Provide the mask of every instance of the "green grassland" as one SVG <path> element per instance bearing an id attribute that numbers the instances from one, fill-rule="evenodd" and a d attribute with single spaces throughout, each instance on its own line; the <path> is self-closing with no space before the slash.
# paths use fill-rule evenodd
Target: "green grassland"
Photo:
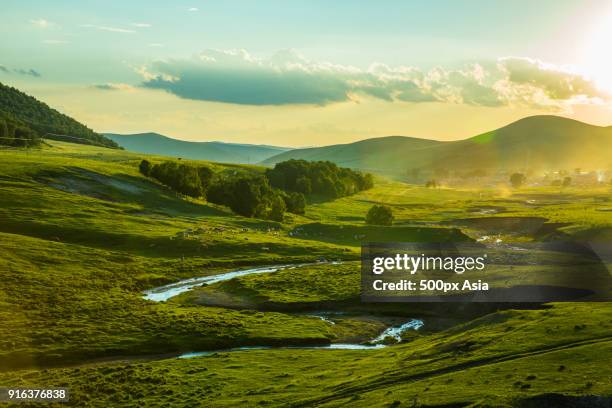
<path id="1" fill-rule="evenodd" d="M 541 399 L 539 406 L 553 406 L 551 393 L 563 395 L 566 400 L 572 397 L 583 398 L 593 395 L 610 395 L 612 370 L 608 362 L 612 355 L 612 324 L 609 305 L 558 304 L 543 310 L 505 311 L 488 315 L 468 323 L 439 333 L 421 337 L 409 343 L 386 349 L 365 351 L 301 350 L 257 350 L 227 353 L 223 352 L 186 360 L 175 359 L 146 362 L 127 361 L 39 371 L 25 370 L 0 374 L 0 380 L 6 385 L 28 385 L 51 384 L 71 387 L 74 405 L 167 406 L 171 404 L 195 406 L 403 406 L 513 406 L 518 403 L 525 407 L 530 398 Z"/>
<path id="2" fill-rule="evenodd" d="M 358 258 L 362 241 L 471 241 L 485 236 L 506 241 L 535 241 L 552 238 L 593 240 L 606 243 L 612 236 L 611 187 L 585 188 L 532 188 L 432 189 L 380 179 L 373 189 L 332 201 L 310 203 L 304 216 L 290 215 L 281 223 L 239 217 L 222 207 L 180 196 L 137 172 L 141 158 L 156 162 L 165 158 L 89 146 L 56 142 L 38 149 L 0 149 L 0 385 L 70 386 L 73 406 L 167 406 L 171 403 L 190 406 L 410 406 L 527 404 L 531 398 L 556 398 L 542 394 L 557 393 L 563 396 L 612 396 L 612 374 L 608 362 L 612 356 L 612 304 L 561 303 L 549 305 L 466 305 L 360 304 Z M 365 341 L 391 324 L 415 317 L 424 318 L 426 327 L 404 343 L 377 350 L 316 350 L 284 349 L 223 352 L 192 359 L 174 359 L 175 353 L 252 346 L 324 345 L 332 342 Z M 143 299 L 141 291 L 181 279 L 212 274 L 249 266 L 312 262 L 322 259 L 343 261 L 244 277 L 196 289 L 160 304 Z M 374 203 L 392 206 L 396 221 L 393 227 L 365 226 L 364 215 Z M 217 172 L 261 172 L 261 167 L 207 163 Z M 334 325 L 311 314 L 335 311 Z"/>

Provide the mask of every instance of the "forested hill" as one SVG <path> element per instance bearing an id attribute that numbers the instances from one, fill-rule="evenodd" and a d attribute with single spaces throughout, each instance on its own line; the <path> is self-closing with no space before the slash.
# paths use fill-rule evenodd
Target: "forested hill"
<path id="1" fill-rule="evenodd" d="M 68 141 L 74 143 L 90 144 L 115 148 L 119 147 L 115 142 L 95 132 L 84 125 L 50 107 L 46 104 L 22 92 L 15 88 L 0 83 L 0 111 L 5 117 L 9 117 L 16 121 L 24 124 L 35 131 L 42 137 L 52 139 Z"/>

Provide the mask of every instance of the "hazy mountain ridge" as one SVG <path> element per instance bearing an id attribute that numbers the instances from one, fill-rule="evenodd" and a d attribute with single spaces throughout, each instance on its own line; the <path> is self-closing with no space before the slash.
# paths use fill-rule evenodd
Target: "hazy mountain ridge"
<path id="1" fill-rule="evenodd" d="M 495 170 L 544 169 L 562 169 L 574 167 L 593 168 L 608 168 L 612 163 L 612 126 L 601 127 L 561 117 L 544 115 L 524 118 L 501 128 L 463 140 L 442 142 L 433 140 L 396 136 L 362 140 L 354 143 L 288 151 L 262 161 L 265 166 L 289 159 L 328 160 L 344 166 L 388 173 L 404 173 L 413 169 L 434 170 L 438 169 L 459 170 L 478 169 Z"/>
<path id="2" fill-rule="evenodd" d="M 122 134 L 105 133 L 105 136 L 114 141 L 121 146 L 128 150 L 143 153 L 185 158 L 187 159 L 215 161 L 229 163 L 257 163 L 285 151 L 290 150 L 287 148 L 274 146 L 226 143 L 217 141 L 211 142 L 194 142 L 175 139 L 156 133 Z"/>

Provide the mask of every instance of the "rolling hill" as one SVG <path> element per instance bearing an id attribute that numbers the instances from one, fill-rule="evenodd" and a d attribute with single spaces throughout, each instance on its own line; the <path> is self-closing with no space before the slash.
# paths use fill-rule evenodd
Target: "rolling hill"
<path id="1" fill-rule="evenodd" d="M 240 144 L 217 142 L 193 142 L 174 139 L 160 134 L 153 133 L 130 134 L 126 135 L 108 133 L 104 135 L 126 149 L 136 152 L 169 156 L 198 160 L 205 160 L 229 163 L 257 163 L 278 154 L 290 150 L 287 148 L 263 145 Z"/>
<path id="2" fill-rule="evenodd" d="M 445 142 L 397 136 L 369 139 L 354 143 L 288 151 L 265 160 L 261 164 L 270 165 L 290 159 L 321 160 L 328 160 L 343 166 L 384 173 L 401 174 L 414 169 L 432 171 L 437 169 L 464 170 L 484 169 L 492 171 L 538 169 L 568 169 L 579 167 L 591 169 L 608 168 L 612 163 L 612 127 L 599 127 L 574 120 L 555 116 L 531 116 L 512 123 L 504 127 L 463 140 Z"/>
<path id="3" fill-rule="evenodd" d="M 15 88 L 0 83 L 0 114 L 13 120 L 24 124 L 35 131 L 43 138 L 67 141 L 74 143 L 89 144 L 114 148 L 119 147 L 116 143 L 97 133 L 70 117 L 61 113 L 35 98 L 24 93 Z"/>

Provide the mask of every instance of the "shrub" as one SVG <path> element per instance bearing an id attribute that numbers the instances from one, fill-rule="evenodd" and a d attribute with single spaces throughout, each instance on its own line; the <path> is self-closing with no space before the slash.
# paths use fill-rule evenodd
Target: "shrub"
<path id="1" fill-rule="evenodd" d="M 383 205 L 375 205 L 371 207 L 366 216 L 366 223 L 372 225 L 379 225 L 388 226 L 392 225 L 394 217 L 391 208 L 387 206 Z"/>
<path id="2" fill-rule="evenodd" d="M 140 173 L 146 176 L 149 176 L 151 171 L 152 166 L 150 162 L 149 161 L 145 159 L 146 160 L 142 160 L 139 166 L 139 169 Z"/>

